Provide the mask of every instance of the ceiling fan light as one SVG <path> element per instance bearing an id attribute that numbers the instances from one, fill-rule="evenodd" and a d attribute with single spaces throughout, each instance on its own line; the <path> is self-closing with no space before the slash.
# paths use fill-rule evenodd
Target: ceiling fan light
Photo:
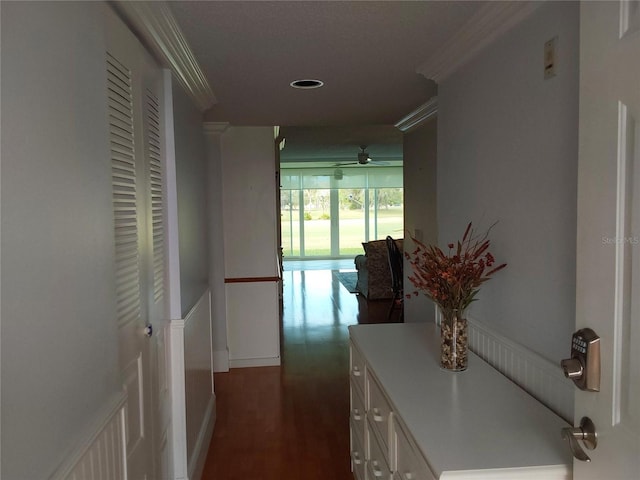
<path id="1" fill-rule="evenodd" d="M 371 161 L 371 159 L 368 154 L 367 152 L 359 152 L 358 155 L 358 163 L 363 164 L 365 164 Z"/>

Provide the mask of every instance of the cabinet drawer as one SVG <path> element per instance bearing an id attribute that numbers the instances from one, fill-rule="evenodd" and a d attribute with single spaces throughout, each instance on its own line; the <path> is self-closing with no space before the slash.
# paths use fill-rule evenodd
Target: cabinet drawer
<path id="1" fill-rule="evenodd" d="M 366 412 L 364 400 L 361 393 L 357 387 L 355 388 L 352 386 L 350 390 L 351 402 L 350 418 L 353 425 L 359 432 L 361 438 L 364 438 Z"/>
<path id="2" fill-rule="evenodd" d="M 391 410 L 391 406 L 374 376 L 368 372 L 367 379 L 367 396 L 368 400 L 367 411 L 367 416 L 373 429 L 380 439 L 388 462 L 389 460 L 389 447 L 391 443 L 390 434 Z"/>
<path id="3" fill-rule="evenodd" d="M 399 480 L 436 480 L 434 476 L 420 453 L 409 438 L 404 429 L 396 417 L 393 419 L 394 431 L 394 441 L 395 447 L 394 449 L 396 458 L 395 465 L 395 469 Z"/>
<path id="4" fill-rule="evenodd" d="M 380 479 L 391 480 L 392 476 L 391 472 L 383 446 L 379 444 L 377 437 L 371 430 L 371 423 L 368 422 L 369 433 L 368 436 L 368 458 L 367 462 L 368 480 L 376 480 Z"/>
<path id="5" fill-rule="evenodd" d="M 365 452 L 363 438 L 362 434 L 365 432 L 358 432 L 354 430 L 355 426 L 351 421 L 351 450 L 350 454 L 351 460 L 351 468 L 355 478 L 358 480 L 366 480 L 365 471 L 366 467 L 365 460 Z"/>
<path id="6" fill-rule="evenodd" d="M 351 384 L 356 386 L 362 392 L 364 392 L 365 374 L 365 362 L 364 358 L 352 343 L 350 346 L 350 374 Z"/>

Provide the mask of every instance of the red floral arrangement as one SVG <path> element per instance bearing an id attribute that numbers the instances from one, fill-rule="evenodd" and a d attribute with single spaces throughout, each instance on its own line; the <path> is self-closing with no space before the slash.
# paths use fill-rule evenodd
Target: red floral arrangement
<path id="1" fill-rule="evenodd" d="M 506 267 L 506 262 L 494 267 L 495 259 L 489 251 L 490 243 L 488 236 L 493 225 L 482 235 L 477 235 L 470 222 L 461 240 L 457 242 L 457 246 L 453 243 L 448 244 L 449 251 L 446 255 L 439 247 L 432 245 L 426 245 L 412 237 L 417 247 L 413 254 L 405 253 L 413 271 L 413 275 L 408 277 L 415 287 L 423 292 L 439 306 L 444 313 L 449 313 L 456 309 L 461 313 L 474 301 L 481 285 L 488 280 L 492 275 Z M 418 295 L 417 290 L 413 295 Z"/>

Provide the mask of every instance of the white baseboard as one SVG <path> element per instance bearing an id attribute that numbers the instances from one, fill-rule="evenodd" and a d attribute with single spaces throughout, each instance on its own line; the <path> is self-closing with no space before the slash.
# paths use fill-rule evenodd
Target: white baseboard
<path id="1" fill-rule="evenodd" d="M 213 372 L 228 372 L 230 367 L 229 356 L 228 348 L 223 350 L 213 350 Z"/>
<path id="2" fill-rule="evenodd" d="M 207 407 L 205 414 L 192 456 L 189 460 L 189 479 L 194 480 L 200 480 L 202 476 L 210 442 L 212 437 L 216 419 L 216 400 L 215 395 L 212 395 Z"/>
<path id="3" fill-rule="evenodd" d="M 261 358 L 239 359 L 229 359 L 229 368 L 245 368 L 254 367 L 277 366 L 281 366 L 281 359 L 278 355 L 278 357 Z"/>
<path id="4" fill-rule="evenodd" d="M 569 422 L 573 421 L 573 402 L 575 386 L 565 378 L 559 366 L 541 356 L 529 349 L 501 335 L 479 321 L 469 318 L 469 340 L 471 350 L 542 403 Z"/>

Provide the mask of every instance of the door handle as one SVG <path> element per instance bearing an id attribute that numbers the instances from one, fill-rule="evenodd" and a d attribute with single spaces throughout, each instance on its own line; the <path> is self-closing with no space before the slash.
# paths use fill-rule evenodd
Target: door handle
<path id="1" fill-rule="evenodd" d="M 151 324 L 148 324 L 144 327 L 143 332 L 146 337 L 151 337 L 153 334 L 153 328 Z"/>
<path id="2" fill-rule="evenodd" d="M 579 427 L 569 427 L 563 428 L 561 432 L 562 438 L 568 441 L 571 450 L 574 457 L 578 460 L 587 462 L 591 461 L 590 457 L 586 454 L 580 443 L 581 441 L 587 449 L 592 450 L 596 448 L 597 444 L 597 435 L 595 426 L 589 417 L 582 417 Z"/>
<path id="3" fill-rule="evenodd" d="M 570 358 L 561 360 L 561 367 L 566 377 L 572 380 L 580 390 L 598 392 L 600 388 L 600 338 L 594 331 L 589 328 L 584 328 L 574 333 L 572 338 L 571 353 Z"/>

